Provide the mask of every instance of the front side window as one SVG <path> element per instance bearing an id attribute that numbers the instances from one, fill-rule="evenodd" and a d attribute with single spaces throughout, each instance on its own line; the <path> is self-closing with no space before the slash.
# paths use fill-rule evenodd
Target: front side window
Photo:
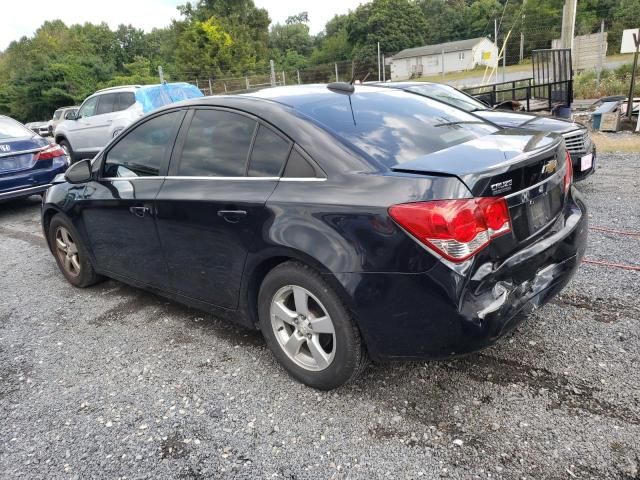
<path id="1" fill-rule="evenodd" d="M 167 151 L 171 149 L 176 135 L 180 120 L 185 112 L 182 111 L 174 111 L 153 118 L 139 125 L 124 136 L 115 146 L 110 149 L 106 155 L 104 171 L 104 177 L 135 177 L 158 176 Z"/>
<path id="2" fill-rule="evenodd" d="M 118 100 L 118 94 L 105 94 L 100 96 L 99 102 L 96 111 L 96 115 L 111 113 L 114 111 Z"/>
<path id="3" fill-rule="evenodd" d="M 98 101 L 98 97 L 92 97 L 86 101 L 82 106 L 79 111 L 78 118 L 86 118 L 95 115 L 97 105 Z"/>
<path id="4" fill-rule="evenodd" d="M 268 128 L 261 125 L 256 136 L 250 159 L 249 176 L 275 177 L 279 175 L 283 165 L 286 160 L 291 148 L 291 143 Z"/>
<path id="5" fill-rule="evenodd" d="M 188 130 L 181 156 L 178 172 L 178 176 L 233 177 L 245 176 L 247 158 L 256 126 L 256 121 L 242 115 L 226 111 L 216 110 L 196 110 Z"/>

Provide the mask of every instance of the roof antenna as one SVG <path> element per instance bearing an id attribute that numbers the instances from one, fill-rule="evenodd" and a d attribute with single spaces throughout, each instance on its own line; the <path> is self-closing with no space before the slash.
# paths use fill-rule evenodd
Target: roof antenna
<path id="1" fill-rule="evenodd" d="M 352 104 L 351 96 L 349 94 L 348 98 L 350 106 L 352 117 L 352 121 L 353 119 L 354 126 L 358 126 L 357 125 Z"/>

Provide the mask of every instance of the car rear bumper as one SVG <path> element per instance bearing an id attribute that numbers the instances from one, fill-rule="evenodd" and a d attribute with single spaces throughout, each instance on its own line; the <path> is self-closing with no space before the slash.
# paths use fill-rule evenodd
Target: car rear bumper
<path id="1" fill-rule="evenodd" d="M 11 174 L 6 174 L 0 175 L 0 200 L 5 200 L 24 197 L 40 193 L 49 188 L 51 183 L 57 174 L 64 173 L 67 167 L 66 163 L 62 164 L 55 164 L 49 168 L 39 168 Z"/>
<path id="2" fill-rule="evenodd" d="M 573 200 L 569 202 L 553 227 L 544 237 L 516 253 L 499 264 L 474 265 L 469 273 L 459 273 L 442 264 L 423 274 L 355 273 L 336 275 L 351 298 L 351 306 L 368 347 L 370 355 L 376 360 L 395 359 L 429 359 L 446 358 L 479 350 L 492 344 L 515 327 L 529 313 L 547 302 L 569 282 L 584 255 L 587 237 L 587 220 L 586 207 L 578 192 L 572 188 Z"/>
<path id="3" fill-rule="evenodd" d="M 588 152 L 583 154 L 570 153 L 572 161 L 573 171 L 574 177 L 574 181 L 580 181 L 585 179 L 596 171 L 596 147 L 592 143 L 592 145 Z M 592 164 L 591 168 L 582 171 L 582 160 L 585 156 L 590 154 L 592 155 Z"/>

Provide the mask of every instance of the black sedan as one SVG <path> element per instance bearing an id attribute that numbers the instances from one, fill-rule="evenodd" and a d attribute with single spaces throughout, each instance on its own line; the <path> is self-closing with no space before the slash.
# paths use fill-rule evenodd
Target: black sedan
<path id="1" fill-rule="evenodd" d="M 524 128 L 546 132 L 553 132 L 561 134 L 565 138 L 566 147 L 571 156 L 574 170 L 574 180 L 579 181 L 594 173 L 596 163 L 596 149 L 589 135 L 587 128 L 577 123 L 561 119 L 535 115 L 530 113 L 499 110 L 495 110 L 467 94 L 448 85 L 428 82 L 387 82 L 379 85 L 402 89 L 444 102 L 478 116 L 503 128 Z"/>
<path id="2" fill-rule="evenodd" d="M 525 314 L 545 303 L 569 281 L 584 253 L 587 231 L 586 205 L 572 185 L 572 166 L 560 135 L 520 130 L 503 130 L 443 103 L 395 89 L 333 84 L 269 89 L 241 96 L 200 98 L 159 110 L 130 126 L 93 160 L 76 163 L 45 195 L 41 221 L 51 250 L 64 276 L 75 286 L 86 287 L 106 276 L 162 294 L 191 306 L 218 312 L 249 327 L 261 329 L 276 358 L 293 377 L 318 389 L 332 389 L 355 378 L 369 359 L 444 358 L 482 349 L 515 327 Z"/>

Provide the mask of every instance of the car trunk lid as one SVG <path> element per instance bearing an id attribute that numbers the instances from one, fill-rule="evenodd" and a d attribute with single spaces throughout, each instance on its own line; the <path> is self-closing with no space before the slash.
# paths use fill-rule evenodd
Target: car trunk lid
<path id="1" fill-rule="evenodd" d="M 48 142 L 43 138 L 34 136 L 30 138 L 0 139 L 0 175 L 23 171 L 31 169 L 35 163 L 35 154 L 44 147 L 48 146 Z"/>
<path id="2" fill-rule="evenodd" d="M 518 129 L 504 130 L 394 166 L 393 171 L 434 175 L 454 175 L 463 181 L 474 197 L 506 197 L 511 218 L 513 237 L 509 250 L 513 250 L 518 245 L 529 240 L 554 221 L 562 209 L 565 199 L 564 185 L 565 157 L 565 148 L 560 135 Z"/>

